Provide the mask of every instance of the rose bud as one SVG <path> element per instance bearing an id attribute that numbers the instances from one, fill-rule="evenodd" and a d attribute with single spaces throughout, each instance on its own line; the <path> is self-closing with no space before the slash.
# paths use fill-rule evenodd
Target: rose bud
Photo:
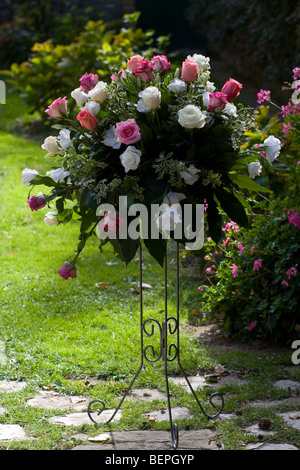
<path id="1" fill-rule="evenodd" d="M 97 127 L 98 123 L 98 122 L 95 116 L 90 112 L 86 109 L 82 109 L 77 116 L 77 118 L 82 126 L 90 130 L 94 130 Z"/>
<path id="2" fill-rule="evenodd" d="M 226 81 L 221 90 L 221 92 L 227 95 L 227 99 L 230 103 L 231 102 L 240 94 L 240 91 L 243 85 L 234 79 L 230 78 L 229 81 Z"/>
<path id="3" fill-rule="evenodd" d="M 47 109 L 45 111 L 48 115 L 54 118 L 62 117 L 63 115 L 67 114 L 67 102 L 66 97 L 62 98 L 60 97 L 53 101 L 51 105 L 49 105 Z"/>
<path id="4" fill-rule="evenodd" d="M 31 196 L 27 201 L 28 204 L 31 210 L 32 211 L 36 211 L 44 207 L 46 207 L 45 206 L 47 202 L 46 198 L 42 195 L 33 195 L 35 196 Z"/>
<path id="5" fill-rule="evenodd" d="M 60 276 L 64 279 L 68 279 L 69 277 L 74 278 L 76 277 L 76 267 L 71 263 L 67 261 L 63 263 L 63 264 L 59 270 L 58 272 Z"/>
<path id="6" fill-rule="evenodd" d="M 181 78 L 186 82 L 192 82 L 196 80 L 198 76 L 199 70 L 198 64 L 194 60 L 186 59 L 182 64 L 182 73 Z"/>
<path id="7" fill-rule="evenodd" d="M 98 82 L 98 76 L 99 75 L 90 73 L 91 74 L 86 73 L 79 79 L 81 89 L 85 92 L 87 92 L 91 90 Z"/>

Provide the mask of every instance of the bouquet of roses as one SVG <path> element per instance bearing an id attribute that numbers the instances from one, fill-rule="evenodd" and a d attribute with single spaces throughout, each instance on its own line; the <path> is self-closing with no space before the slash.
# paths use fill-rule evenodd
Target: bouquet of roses
<path id="1" fill-rule="evenodd" d="M 148 61 L 139 55 L 129 58 L 123 69 L 112 70 L 111 83 L 102 82 L 94 73 L 87 73 L 80 78 L 78 87 L 71 92 L 71 99 L 75 100 L 79 110 L 72 117 L 66 97 L 56 99 L 45 112 L 52 118 L 59 135 L 46 137 L 42 147 L 56 164 L 45 175 L 41 175 L 34 169 L 24 169 L 22 176 L 23 182 L 32 189 L 39 185 L 49 188 L 49 194 L 28 195 L 28 202 L 32 212 L 47 206 L 51 209 L 44 218 L 48 225 L 67 223 L 73 218 L 80 220 L 80 232 L 77 252 L 73 259 L 65 262 L 59 272 L 63 278 L 76 277 L 76 260 L 90 236 L 96 235 L 101 247 L 109 241 L 121 259 L 127 263 L 134 257 L 141 238 L 151 254 L 159 263 L 163 263 L 168 236 L 182 243 L 192 240 L 187 230 L 178 231 L 177 227 L 190 225 L 190 231 L 197 238 L 197 229 L 191 230 L 193 216 L 201 205 L 204 209 L 202 218 L 212 239 L 217 242 L 221 236 L 223 212 L 242 227 L 248 225 L 246 208 L 250 208 L 249 199 L 252 191 L 266 191 L 253 180 L 262 170 L 262 150 L 266 153 L 268 162 L 272 162 L 280 152 L 280 141 L 272 136 L 267 139 L 255 126 L 252 109 L 233 103 L 240 93 L 242 85 L 231 77 L 218 92 L 210 78 L 210 59 L 199 54 L 194 54 L 183 61 L 182 66 L 174 70 L 166 56 L 158 55 Z M 190 211 L 182 211 L 186 206 Z"/>

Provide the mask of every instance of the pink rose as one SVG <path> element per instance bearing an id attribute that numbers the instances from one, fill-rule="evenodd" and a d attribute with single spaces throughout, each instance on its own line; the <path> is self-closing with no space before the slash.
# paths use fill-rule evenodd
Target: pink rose
<path id="1" fill-rule="evenodd" d="M 198 76 L 199 70 L 198 64 L 194 60 L 186 59 L 182 64 L 182 72 L 181 77 L 184 81 L 188 82 L 192 82 L 196 80 Z"/>
<path id="2" fill-rule="evenodd" d="M 98 123 L 98 122 L 95 116 L 90 112 L 86 109 L 82 109 L 77 116 L 77 118 L 82 126 L 90 130 L 94 130 L 97 127 Z"/>
<path id="3" fill-rule="evenodd" d="M 129 119 L 129 120 L 117 123 L 116 126 L 116 133 L 119 141 L 127 145 L 130 145 L 140 140 L 141 138 L 140 128 L 134 119 Z"/>
<path id="4" fill-rule="evenodd" d="M 99 226 L 103 228 L 105 232 L 109 231 L 114 232 L 118 232 L 121 226 L 122 226 L 126 223 L 125 222 L 120 216 L 118 213 L 105 212 L 104 215 L 103 219 L 99 222 Z"/>
<path id="5" fill-rule="evenodd" d="M 141 63 L 144 59 L 145 58 L 139 55 L 134 55 L 136 56 L 132 56 L 127 62 L 127 70 L 131 72 L 132 72 L 136 69 L 137 65 Z"/>
<path id="6" fill-rule="evenodd" d="M 170 63 L 165 55 L 157 55 L 152 57 L 151 61 L 154 65 L 154 69 L 158 71 L 158 72 L 162 72 L 167 71 L 170 67 L 171 63 Z"/>
<path id="7" fill-rule="evenodd" d="M 143 82 L 145 83 L 149 81 L 150 80 L 154 80 L 155 76 L 153 70 L 154 64 L 150 63 L 148 60 L 144 60 L 138 64 L 132 74 L 136 77 L 140 77 Z"/>
<path id="8" fill-rule="evenodd" d="M 76 267 L 71 263 L 67 261 L 63 263 L 63 264 L 59 270 L 58 272 L 60 276 L 64 279 L 68 279 L 69 277 L 74 278 L 76 277 Z"/>
<path id="9" fill-rule="evenodd" d="M 81 88 L 84 92 L 88 92 L 90 90 L 95 87 L 95 86 L 98 82 L 98 76 L 99 75 L 90 73 L 91 74 L 85 73 L 80 79 L 80 86 Z"/>
<path id="10" fill-rule="evenodd" d="M 62 117 L 63 115 L 67 114 L 67 102 L 66 97 L 63 98 L 59 97 L 50 105 L 48 107 L 45 111 L 48 115 L 54 118 Z"/>
<path id="11" fill-rule="evenodd" d="M 45 206 L 47 202 L 46 198 L 42 195 L 37 195 L 39 196 L 31 196 L 27 201 L 28 204 L 31 210 L 32 211 L 36 211 L 44 207 L 46 207 Z"/>
<path id="12" fill-rule="evenodd" d="M 115 74 L 111 75 L 111 79 L 112 81 L 116 81 L 120 80 L 122 82 L 124 81 L 122 80 L 126 78 L 126 74 L 125 70 L 121 68 L 119 71 L 120 72 L 114 73 Z"/>
<path id="13" fill-rule="evenodd" d="M 228 101 L 232 102 L 240 93 L 240 91 L 243 85 L 237 81 L 233 79 L 230 78 L 228 82 L 227 80 L 221 90 L 221 92 L 227 95 L 227 97 Z"/>
<path id="14" fill-rule="evenodd" d="M 221 92 L 217 92 L 213 93 L 209 93 L 209 105 L 207 109 L 209 111 L 214 110 L 217 112 L 222 111 L 225 107 L 228 102 L 227 99 L 227 95 Z"/>

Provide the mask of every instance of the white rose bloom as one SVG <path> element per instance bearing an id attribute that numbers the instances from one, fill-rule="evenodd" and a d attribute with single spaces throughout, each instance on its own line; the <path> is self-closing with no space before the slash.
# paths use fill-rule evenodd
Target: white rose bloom
<path id="1" fill-rule="evenodd" d="M 151 111 L 151 109 L 146 106 L 144 100 L 142 99 L 140 99 L 137 104 L 136 107 L 137 105 L 137 110 L 142 113 L 146 113 Z"/>
<path id="2" fill-rule="evenodd" d="M 200 54 L 193 54 L 193 56 L 190 55 L 186 57 L 188 58 L 186 59 L 193 60 L 196 62 L 197 62 L 199 69 L 206 70 L 208 70 L 210 67 L 210 58 L 202 55 Z"/>
<path id="3" fill-rule="evenodd" d="M 138 167 L 140 162 L 140 158 L 142 154 L 135 146 L 128 146 L 126 150 L 120 155 L 120 159 L 123 166 L 124 166 L 126 174 L 129 170 L 136 170 Z"/>
<path id="4" fill-rule="evenodd" d="M 216 88 L 213 82 L 207 81 L 205 85 L 205 89 L 204 87 L 205 92 L 209 92 L 210 93 L 214 92 Z"/>
<path id="5" fill-rule="evenodd" d="M 69 147 L 74 145 L 70 136 L 70 130 L 68 129 L 62 129 L 59 133 L 59 135 L 57 139 L 60 143 L 61 146 L 63 150 L 65 150 Z"/>
<path id="6" fill-rule="evenodd" d="M 63 168 L 57 168 L 59 169 L 52 170 L 47 172 L 46 174 L 56 182 L 61 182 L 63 183 L 66 177 L 69 176 L 69 171 L 67 171 Z"/>
<path id="7" fill-rule="evenodd" d="M 80 88 L 77 88 L 71 92 L 71 96 L 76 102 L 78 107 L 82 107 L 86 102 L 88 99 L 88 94 L 86 93 L 79 87 Z"/>
<path id="8" fill-rule="evenodd" d="M 194 105 L 187 105 L 182 109 L 178 111 L 178 120 L 180 125 L 186 128 L 201 128 L 205 126 L 206 115 L 202 112 L 200 108 Z"/>
<path id="9" fill-rule="evenodd" d="M 156 220 L 157 227 L 162 231 L 167 231 L 169 232 L 174 230 L 176 225 L 181 222 L 181 206 L 178 204 L 174 204 L 170 206 L 167 204 L 163 203 L 160 207 L 160 214 Z"/>
<path id="10" fill-rule="evenodd" d="M 186 87 L 186 83 L 178 78 L 176 78 L 172 80 L 171 81 L 167 88 L 169 88 L 172 92 L 179 93 L 186 91 L 187 85 Z"/>
<path id="11" fill-rule="evenodd" d="M 22 171 L 22 181 L 24 185 L 30 186 L 31 182 L 35 177 L 37 175 L 39 175 L 39 173 L 35 170 L 30 169 L 26 168 Z"/>
<path id="12" fill-rule="evenodd" d="M 281 145 L 281 141 L 277 138 L 272 135 L 270 135 L 264 142 L 263 146 L 265 147 L 265 151 L 267 160 L 271 163 L 277 158 L 280 153 Z"/>
<path id="13" fill-rule="evenodd" d="M 186 198 L 186 197 L 183 193 L 173 192 L 169 192 L 164 198 L 163 203 L 166 204 L 172 205 L 173 204 L 179 204 L 180 201 Z"/>
<path id="14" fill-rule="evenodd" d="M 159 89 L 157 87 L 153 86 L 149 86 L 139 93 L 139 96 L 143 101 L 146 107 L 150 110 L 156 109 L 160 106 L 161 102 L 161 93 Z"/>
<path id="15" fill-rule="evenodd" d="M 224 113 L 230 116 L 232 115 L 236 117 L 237 115 L 237 110 L 236 106 L 232 103 L 227 103 L 225 107 L 222 111 L 222 113 Z"/>
<path id="16" fill-rule="evenodd" d="M 262 167 L 259 161 L 254 161 L 256 162 L 251 162 L 248 166 L 248 170 L 250 178 L 254 179 L 257 176 L 259 176 L 262 170 Z"/>
<path id="17" fill-rule="evenodd" d="M 102 81 L 99 81 L 93 89 L 92 89 L 88 92 L 88 96 L 90 99 L 99 103 L 101 103 L 103 102 L 108 98 L 109 94 L 106 83 Z"/>
<path id="18" fill-rule="evenodd" d="M 192 164 L 182 172 L 180 174 L 181 178 L 182 177 L 186 184 L 191 185 L 192 185 L 199 179 L 199 175 L 196 173 L 200 173 L 198 172 L 202 171 L 198 169 Z"/>
<path id="19" fill-rule="evenodd" d="M 83 109 L 86 109 L 95 116 L 99 113 L 100 109 L 100 104 L 98 102 L 94 101 L 87 101 Z"/>
<path id="20" fill-rule="evenodd" d="M 112 147 L 115 149 L 116 149 L 120 148 L 121 144 L 122 143 L 118 141 L 118 137 L 116 133 L 116 129 L 115 126 L 112 126 L 111 128 L 107 130 L 105 136 L 103 141 L 102 139 L 102 143 L 107 146 Z"/>
<path id="21" fill-rule="evenodd" d="M 210 92 L 205 92 L 202 94 L 202 98 L 203 106 L 207 108 L 209 106 L 210 100 Z"/>
<path id="22" fill-rule="evenodd" d="M 59 224 L 58 223 L 57 214 L 57 212 L 48 212 L 45 217 L 44 220 L 45 223 L 50 226 Z"/>
<path id="23" fill-rule="evenodd" d="M 57 142 L 57 137 L 53 136 L 48 136 L 44 141 L 44 142 L 41 147 L 43 149 L 47 151 L 49 153 L 44 157 L 49 157 L 57 155 L 57 154 L 60 150 L 60 149 Z"/>

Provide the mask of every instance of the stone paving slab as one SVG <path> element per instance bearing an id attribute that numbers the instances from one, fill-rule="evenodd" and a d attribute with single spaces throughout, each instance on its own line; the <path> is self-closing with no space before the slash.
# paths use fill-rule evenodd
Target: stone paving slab
<path id="1" fill-rule="evenodd" d="M 0 441 L 15 441 L 22 440 L 26 439 L 26 435 L 24 430 L 21 426 L 14 424 L 0 424 Z"/>
<path id="2" fill-rule="evenodd" d="M 27 386 L 27 383 L 23 381 L 16 381 L 0 380 L 0 393 L 3 392 L 7 392 L 12 393 L 21 391 L 21 390 Z"/>
<path id="3" fill-rule="evenodd" d="M 80 426 L 84 424 L 94 424 L 89 417 L 87 412 L 82 412 L 80 413 L 72 413 L 62 416 L 55 416 L 50 418 L 49 422 L 56 424 L 61 424 L 67 426 Z M 98 417 L 96 413 L 91 415 L 99 424 L 107 422 L 110 418 L 115 410 L 104 410 Z M 122 411 L 117 411 L 116 415 L 112 421 L 115 422 L 119 421 L 121 419 Z"/>
<path id="4" fill-rule="evenodd" d="M 34 407 L 38 407 L 48 409 L 71 409 L 75 411 L 80 411 L 88 406 L 88 400 L 82 396 L 62 395 L 54 391 L 46 391 L 42 390 L 33 398 L 28 400 L 27 404 Z"/>

